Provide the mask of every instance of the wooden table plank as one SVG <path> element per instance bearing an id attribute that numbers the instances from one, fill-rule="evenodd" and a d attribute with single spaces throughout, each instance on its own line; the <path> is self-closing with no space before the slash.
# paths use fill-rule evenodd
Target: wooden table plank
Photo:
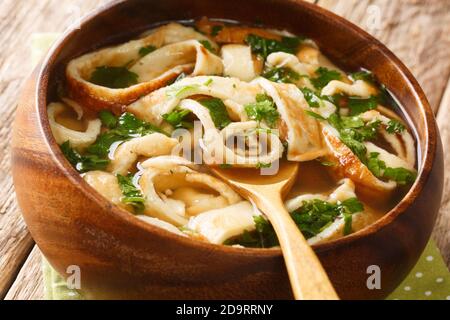
<path id="1" fill-rule="evenodd" d="M 398 1 L 384 0 L 320 0 L 318 4 L 357 24 L 382 42 L 400 58 L 416 77 L 424 90 L 434 110 L 437 110 L 450 74 L 450 1 L 440 0 L 402 0 Z"/>
<path id="2" fill-rule="evenodd" d="M 26 46 L 32 32 L 61 32 L 78 17 L 107 0 L 67 0 L 21 1 L 19 6 L 17 0 L 1 0 L 0 5 L 0 39 L 3 51 L 0 55 L 0 121 L 3 125 L 0 130 L 0 297 L 4 296 L 7 289 L 13 284 L 7 295 L 7 299 L 42 299 L 43 293 L 39 254 L 37 246 L 27 260 L 33 243 L 21 218 L 14 196 L 12 182 L 9 173 L 9 150 L 5 152 L 10 140 L 10 128 L 19 91 L 26 75 L 32 69 L 29 60 L 30 52 Z M 450 99 L 450 91 L 447 80 L 450 73 L 450 1 L 438 0 L 402 0 L 398 1 L 382 0 L 320 0 L 319 5 L 329 9 L 356 23 L 381 40 L 402 59 L 417 77 L 435 110 L 441 105 L 438 120 L 444 145 L 450 144 L 450 130 L 447 125 Z M 445 196 L 435 232 L 435 238 L 448 264 L 450 264 L 450 191 L 450 177 L 446 182 Z M 450 168 L 450 156 L 446 156 L 446 168 Z M 379 17 L 381 24 L 377 25 L 377 12 L 381 13 Z M 440 102 L 446 87 L 448 92 Z M 23 264 L 20 273 L 18 267 Z"/>
<path id="3" fill-rule="evenodd" d="M 24 264 L 17 277 L 7 294 L 4 300 L 39 300 L 43 299 L 44 295 L 43 275 L 41 270 L 42 258 L 41 252 L 37 246 L 35 246 Z"/>
<path id="4" fill-rule="evenodd" d="M 437 118 L 437 122 L 439 127 L 444 151 L 444 162 L 446 170 L 444 178 L 444 190 L 443 199 L 434 231 L 434 237 L 438 247 L 443 255 L 445 263 L 450 267 L 450 176 L 449 172 L 450 164 L 450 121 L 449 123 L 450 115 L 450 79 L 448 80 L 445 92 L 441 101 Z"/>
<path id="5" fill-rule="evenodd" d="M 12 180 L 10 173 L 10 154 L 9 145 L 11 138 L 11 128 L 19 93 L 25 79 L 31 70 L 31 58 L 29 45 L 32 32 L 48 32 L 52 31 L 61 32 L 83 15 L 105 1 L 101 0 L 47 0 L 43 1 L 29 0 L 0 0 L 0 41 L 2 48 L 0 55 L 0 204 L 0 298 L 4 297 L 7 291 L 32 248 L 33 242 L 21 217 L 15 198 Z"/>

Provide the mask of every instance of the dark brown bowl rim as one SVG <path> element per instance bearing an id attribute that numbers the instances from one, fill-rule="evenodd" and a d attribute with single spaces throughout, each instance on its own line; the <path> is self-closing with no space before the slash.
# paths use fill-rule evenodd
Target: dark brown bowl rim
<path id="1" fill-rule="evenodd" d="M 69 28 L 52 47 L 43 62 L 39 72 L 36 90 L 35 102 L 39 118 L 39 124 L 52 157 L 68 179 L 76 185 L 84 195 L 101 206 L 109 214 L 122 218 L 125 225 L 129 224 L 155 234 L 161 238 L 166 238 L 183 246 L 200 249 L 220 251 L 224 254 L 235 256 L 249 256 L 272 257 L 281 256 L 281 250 L 277 248 L 236 248 L 229 246 L 213 244 L 181 236 L 152 225 L 138 219 L 132 214 L 116 206 L 111 206 L 109 201 L 102 196 L 89 185 L 84 180 L 65 158 L 61 151 L 52 134 L 46 111 L 48 83 L 51 66 L 55 64 L 56 58 L 73 35 L 77 32 L 77 28 Z M 417 179 L 406 195 L 395 207 L 374 223 L 360 230 L 345 237 L 312 246 L 316 252 L 325 251 L 341 247 L 377 232 L 384 228 L 406 211 L 409 206 L 414 202 L 421 192 L 431 172 L 436 150 L 436 128 L 433 113 L 424 93 L 417 81 L 405 65 L 388 49 L 380 42 L 360 28 L 348 21 L 316 5 L 301 1 L 295 1 L 296 4 L 317 14 L 336 21 L 343 29 L 351 29 L 362 36 L 373 45 L 379 48 L 388 59 L 394 63 L 405 77 L 413 89 L 415 102 L 422 115 L 425 124 L 426 138 L 424 142 L 425 150 Z M 116 0 L 98 8 L 83 18 L 78 26 L 81 26 L 94 19 L 99 15 L 128 0 Z"/>

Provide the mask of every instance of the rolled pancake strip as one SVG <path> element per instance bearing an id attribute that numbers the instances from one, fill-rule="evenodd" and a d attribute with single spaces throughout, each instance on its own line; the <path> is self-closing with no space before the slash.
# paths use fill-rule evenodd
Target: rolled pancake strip
<path id="1" fill-rule="evenodd" d="M 66 68 L 67 87 L 70 96 L 84 107 L 93 111 L 108 109 L 118 113 L 122 111 L 123 106 L 127 105 L 141 97 L 165 85 L 180 74 L 195 71 L 197 62 L 204 67 L 208 62 L 221 63 L 220 58 L 212 58 L 213 55 L 195 40 L 209 40 L 208 38 L 192 29 L 178 24 L 172 23 L 157 29 L 145 38 L 128 42 L 119 46 L 102 49 L 82 56 L 71 61 Z M 89 80 L 95 69 L 102 66 L 116 67 L 131 66 L 132 70 L 137 71 L 138 75 L 143 77 L 138 84 L 122 89 L 113 89 L 93 84 Z M 163 53 L 168 56 L 172 53 L 171 61 L 177 61 L 176 55 L 185 50 L 184 55 L 192 58 L 181 60 L 186 62 L 175 66 L 174 63 L 164 63 L 169 66 L 164 71 L 157 67 Z M 175 46 L 168 49 L 162 49 L 166 46 L 188 40 L 195 41 L 196 54 L 192 54 L 192 46 L 186 46 L 182 49 Z M 148 55 L 142 57 L 140 50 L 148 46 L 160 48 Z M 152 72 L 143 70 L 144 66 L 156 68 Z M 211 43 L 216 50 L 218 45 Z M 157 64 L 150 63 L 153 58 Z M 140 64 L 142 59 L 145 64 Z"/>

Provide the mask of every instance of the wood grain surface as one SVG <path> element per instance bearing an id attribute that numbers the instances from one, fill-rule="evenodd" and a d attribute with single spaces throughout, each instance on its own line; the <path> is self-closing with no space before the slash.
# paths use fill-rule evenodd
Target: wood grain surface
<path id="1" fill-rule="evenodd" d="M 10 169 L 10 158 L 9 145 L 11 137 L 11 126 L 21 86 L 32 68 L 30 49 L 29 45 L 32 34 L 39 32 L 62 32 L 86 13 L 109 1 L 103 0 L 0 0 L 0 41 L 2 48 L 0 56 L 0 298 L 12 299 L 42 299 L 43 295 L 39 253 L 27 231 L 15 199 Z M 450 142 L 450 125 L 448 119 L 450 105 L 450 1 L 444 0 L 319 0 L 314 2 L 352 21 L 382 41 L 408 66 L 419 81 L 427 95 L 432 106 L 436 110 L 445 152 Z M 450 178 L 446 175 L 444 197 L 434 236 L 447 264 L 450 265 Z M 447 151 L 445 159 L 446 167 L 450 168 L 450 155 Z"/>
<path id="2" fill-rule="evenodd" d="M 30 254 L 27 258 L 17 277 L 17 280 L 13 284 L 5 297 L 5 300 L 14 300 L 19 299 L 23 300 L 34 299 L 42 299 L 44 296 L 44 292 L 43 277 L 41 269 L 42 263 L 42 257 L 40 252 L 37 246 L 34 247 Z"/>

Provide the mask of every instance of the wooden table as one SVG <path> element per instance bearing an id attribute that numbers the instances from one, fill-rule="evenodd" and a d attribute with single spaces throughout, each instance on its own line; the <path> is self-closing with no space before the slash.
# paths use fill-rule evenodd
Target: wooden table
<path id="1" fill-rule="evenodd" d="M 40 267 L 40 253 L 29 234 L 21 216 L 16 200 L 10 170 L 10 154 L 9 145 L 16 104 L 21 86 L 32 68 L 30 54 L 30 37 L 35 32 L 61 32 L 83 15 L 108 1 L 104 0 L 0 0 L 0 41 L 2 48 L 0 55 L 0 299 L 43 299 L 43 291 Z M 432 106 L 436 113 L 445 150 L 449 147 L 450 139 L 450 0 L 319 0 L 314 2 L 345 17 L 365 29 L 386 44 L 413 72 L 425 91 Z M 447 174 L 445 181 L 445 192 L 439 217 L 433 235 L 448 266 L 450 262 L 450 178 Z M 445 158 L 445 166 L 450 169 L 450 154 L 448 151 Z"/>

